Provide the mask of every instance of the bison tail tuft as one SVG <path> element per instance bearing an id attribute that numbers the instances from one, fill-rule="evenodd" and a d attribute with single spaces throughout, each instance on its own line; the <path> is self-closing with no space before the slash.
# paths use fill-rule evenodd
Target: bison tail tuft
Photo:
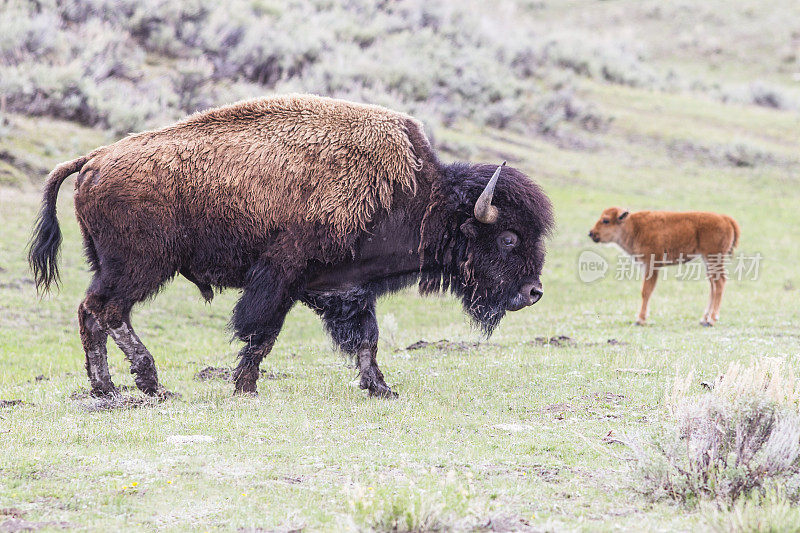
<path id="1" fill-rule="evenodd" d="M 58 254 L 62 238 L 61 232 L 56 214 L 56 203 L 58 192 L 62 182 L 70 175 L 80 170 L 88 160 L 88 155 L 59 165 L 49 174 L 44 190 L 42 203 L 29 244 L 28 259 L 30 267 L 33 272 L 38 293 L 47 293 L 54 280 L 58 285 L 59 273 L 57 263 Z"/>

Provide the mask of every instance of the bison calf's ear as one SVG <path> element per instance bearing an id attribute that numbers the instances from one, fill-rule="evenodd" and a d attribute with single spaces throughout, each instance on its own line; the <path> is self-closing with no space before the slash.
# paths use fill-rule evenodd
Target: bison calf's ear
<path id="1" fill-rule="evenodd" d="M 629 215 L 629 211 L 627 210 L 625 210 L 619 215 L 618 220 L 622 221 L 623 220 Z"/>

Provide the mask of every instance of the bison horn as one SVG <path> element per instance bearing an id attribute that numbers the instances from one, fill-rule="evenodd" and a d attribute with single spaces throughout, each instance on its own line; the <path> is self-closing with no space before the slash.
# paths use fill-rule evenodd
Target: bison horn
<path id="1" fill-rule="evenodd" d="M 474 211 L 474 215 L 477 220 L 485 224 L 495 224 L 499 217 L 499 211 L 492 203 L 495 188 L 501 171 L 506 164 L 505 160 L 496 170 L 475 204 Z"/>

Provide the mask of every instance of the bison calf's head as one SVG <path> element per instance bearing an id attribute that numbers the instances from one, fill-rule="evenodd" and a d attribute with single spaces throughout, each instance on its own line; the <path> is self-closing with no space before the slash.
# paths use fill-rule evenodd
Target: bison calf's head
<path id="1" fill-rule="evenodd" d="M 588 235 L 595 243 L 603 243 L 616 242 L 623 230 L 622 226 L 629 214 L 629 211 L 618 207 L 612 207 L 604 210 L 596 223 Z"/>
<path id="2" fill-rule="evenodd" d="M 443 269 L 442 276 L 423 278 L 421 286 L 424 293 L 448 288 L 461 298 L 465 310 L 477 325 L 490 335 L 507 311 L 516 311 L 536 303 L 543 295 L 543 287 L 540 279 L 545 257 L 544 239 L 548 236 L 553 226 L 552 206 L 540 187 L 518 170 L 505 166 L 455 164 L 446 168 L 444 184 L 449 191 L 443 191 L 433 210 L 429 226 L 438 226 L 439 232 L 426 226 L 426 237 L 437 234 L 439 243 L 432 250 Z"/>

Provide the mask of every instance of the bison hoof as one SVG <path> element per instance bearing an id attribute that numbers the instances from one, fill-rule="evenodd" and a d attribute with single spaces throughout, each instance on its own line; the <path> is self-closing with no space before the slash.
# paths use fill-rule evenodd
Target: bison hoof
<path id="1" fill-rule="evenodd" d="M 249 396 L 253 397 L 258 396 L 257 387 L 255 380 L 243 379 L 236 382 L 234 393 L 235 396 Z"/>
<path id="2" fill-rule="evenodd" d="M 706 320 L 702 320 L 700 323 L 701 326 L 706 327 L 712 327 L 714 324 L 711 322 Z"/>
<path id="3" fill-rule="evenodd" d="M 176 398 L 180 398 L 181 395 L 179 393 L 175 393 L 168 390 L 162 386 L 160 386 L 156 392 L 155 396 L 161 401 Z"/>
<path id="4" fill-rule="evenodd" d="M 393 399 L 398 398 L 398 394 L 390 389 L 387 385 L 386 387 L 380 387 L 370 388 L 368 391 L 370 397 L 375 397 L 389 399 Z"/>
<path id="5" fill-rule="evenodd" d="M 634 325 L 639 326 L 644 326 L 646 325 L 646 321 L 642 319 L 637 319 L 634 323 Z"/>
<path id="6" fill-rule="evenodd" d="M 90 395 L 95 398 L 110 398 L 120 395 L 119 391 L 112 383 L 110 386 L 94 387 L 92 389 Z"/>

